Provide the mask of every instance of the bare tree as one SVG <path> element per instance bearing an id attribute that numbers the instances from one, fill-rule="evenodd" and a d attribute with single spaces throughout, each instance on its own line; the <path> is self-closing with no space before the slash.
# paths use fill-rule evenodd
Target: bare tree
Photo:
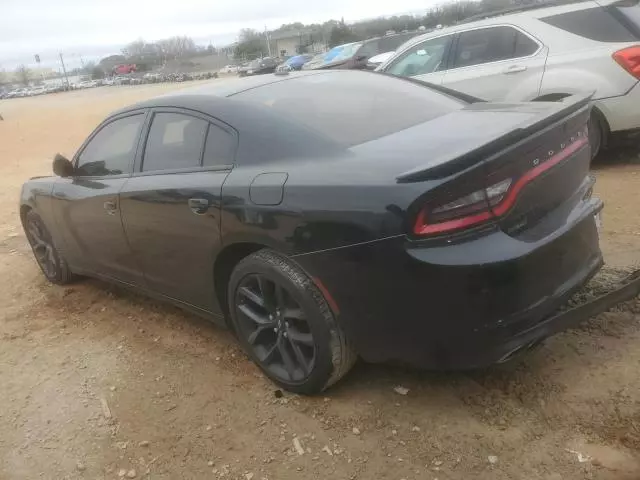
<path id="1" fill-rule="evenodd" d="M 23 64 L 19 66 L 18 66 L 15 71 L 15 77 L 19 82 L 25 86 L 29 86 L 29 81 L 31 74 L 30 70 Z"/>
<path id="2" fill-rule="evenodd" d="M 160 47 L 164 55 L 175 58 L 188 55 L 196 51 L 195 43 L 192 38 L 185 36 L 176 36 L 158 41 L 157 43 Z"/>
<path id="3" fill-rule="evenodd" d="M 127 57 L 131 57 L 138 56 L 142 55 L 144 51 L 146 45 L 144 40 L 141 38 L 128 44 L 122 49 L 122 53 Z"/>

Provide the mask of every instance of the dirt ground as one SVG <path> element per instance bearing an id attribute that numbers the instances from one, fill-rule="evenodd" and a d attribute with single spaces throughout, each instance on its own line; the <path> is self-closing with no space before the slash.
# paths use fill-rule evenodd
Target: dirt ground
<path id="1" fill-rule="evenodd" d="M 245 480 L 314 478 L 323 479 L 545 479 L 640 479 L 640 300 L 629 302 L 549 341 L 520 360 L 481 372 L 441 374 L 359 364 L 340 384 L 319 397 L 277 396 L 274 388 L 244 356 L 229 333 L 181 311 L 90 279 L 65 288 L 48 285 L 35 264 L 19 224 L 17 204 L 21 183 L 32 175 L 49 175 L 52 155 L 58 151 L 69 156 L 99 121 L 112 110 L 186 85 L 112 87 L 0 102 L 0 250 L 0 479 L 114 479 L 121 478 L 180 479 L 220 478 Z M 614 154 L 597 167 L 597 192 L 606 202 L 602 243 L 609 264 L 621 266 L 640 262 L 640 164 L 623 162 Z M 405 396 L 395 392 L 396 385 L 410 389 Z"/>

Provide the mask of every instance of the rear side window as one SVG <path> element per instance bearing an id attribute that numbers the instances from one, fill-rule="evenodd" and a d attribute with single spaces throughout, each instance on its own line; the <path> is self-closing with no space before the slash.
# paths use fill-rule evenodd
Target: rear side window
<path id="1" fill-rule="evenodd" d="M 601 7 L 597 7 L 541 18 L 540 20 L 573 34 L 595 41 L 616 43 L 617 42 L 630 42 L 638 40 L 639 37 L 635 35 L 619 21 L 615 17 L 615 12 L 627 12 L 626 7 L 612 7 L 612 11 Z M 636 4 L 635 8 L 640 9 Z"/>
<path id="2" fill-rule="evenodd" d="M 270 108 L 290 121 L 298 123 L 342 146 L 351 146 L 379 138 L 427 121 L 465 107 L 465 103 L 421 85 L 389 76 L 369 72 L 349 71 L 328 71 L 320 74 L 298 77 L 265 85 L 239 93 L 232 97 L 245 101 L 256 102 Z"/>
<path id="3" fill-rule="evenodd" d="M 473 30 L 461 33 L 459 37 L 453 63 L 453 68 L 464 67 L 505 60 L 529 56 L 538 51 L 538 44 L 530 38 L 514 28 L 506 26 Z"/>
<path id="4" fill-rule="evenodd" d="M 229 133 L 213 124 L 210 124 L 207 135 L 203 159 L 203 167 L 212 166 L 229 165 L 233 164 L 234 160 L 236 144 L 236 138 Z"/>
<path id="5" fill-rule="evenodd" d="M 145 116 L 144 114 L 137 114 L 115 120 L 100 129 L 89 142 L 78 157 L 77 176 L 103 176 L 124 174 L 131 172 L 140 132 Z"/>
<path id="6" fill-rule="evenodd" d="M 150 171 L 196 167 L 200 166 L 205 138 L 209 123 L 197 117 L 174 113 L 156 113 L 153 119 L 147 140 L 142 167 L 143 171 Z"/>

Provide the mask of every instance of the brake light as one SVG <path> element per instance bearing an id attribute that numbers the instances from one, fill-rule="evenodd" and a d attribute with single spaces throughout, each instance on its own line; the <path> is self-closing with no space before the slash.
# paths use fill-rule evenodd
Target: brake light
<path id="1" fill-rule="evenodd" d="M 613 55 L 614 60 L 623 68 L 636 78 L 640 80 L 640 46 L 634 46 L 615 52 Z"/>
<path id="2" fill-rule="evenodd" d="M 539 159 L 534 160 L 534 168 L 530 169 L 517 179 L 508 178 L 453 201 L 436 207 L 425 207 L 418 213 L 414 227 L 414 234 L 419 235 L 434 235 L 447 233 L 475 226 L 504 215 L 515 205 L 518 195 L 526 185 L 588 144 L 588 136 L 586 128 L 573 137 L 568 145 L 562 145 L 561 150 L 540 163 Z"/>

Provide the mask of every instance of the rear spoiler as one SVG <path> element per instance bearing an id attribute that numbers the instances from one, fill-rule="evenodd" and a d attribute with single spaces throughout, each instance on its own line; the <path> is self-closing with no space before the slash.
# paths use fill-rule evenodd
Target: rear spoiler
<path id="1" fill-rule="evenodd" d="M 503 135 L 498 137 L 483 145 L 454 158 L 444 161 L 439 161 L 435 166 L 419 167 L 406 172 L 396 177 L 397 183 L 408 183 L 439 179 L 459 172 L 497 153 L 506 148 L 514 145 L 520 141 L 560 121 L 582 113 L 586 110 L 590 110 L 593 93 L 570 96 L 557 103 L 557 107 L 550 114 L 545 112 L 543 116 L 533 117 L 530 122 Z M 472 110 L 473 106 L 466 108 Z M 483 106 L 488 104 L 479 104 Z"/>

